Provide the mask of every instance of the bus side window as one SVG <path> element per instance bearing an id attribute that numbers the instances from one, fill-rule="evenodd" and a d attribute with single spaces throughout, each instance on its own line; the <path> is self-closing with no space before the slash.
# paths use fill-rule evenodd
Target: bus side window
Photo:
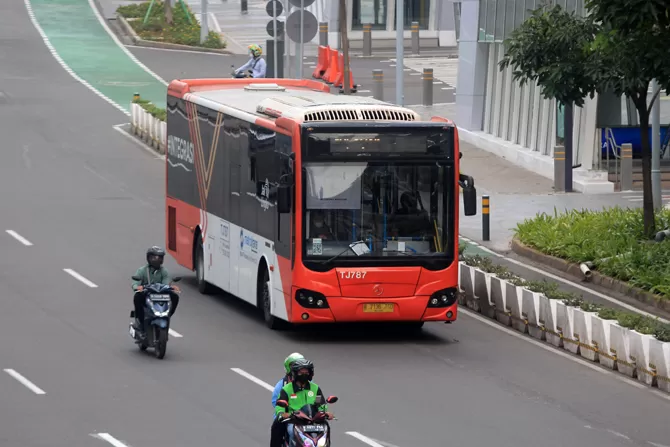
<path id="1" fill-rule="evenodd" d="M 277 133 L 275 141 L 274 152 L 276 162 L 274 167 L 278 184 L 292 173 L 291 165 L 292 141 L 292 137 Z M 293 260 L 294 258 L 291 247 L 291 219 L 292 215 L 287 213 L 277 213 L 277 226 L 276 230 L 277 234 L 277 254 Z"/>

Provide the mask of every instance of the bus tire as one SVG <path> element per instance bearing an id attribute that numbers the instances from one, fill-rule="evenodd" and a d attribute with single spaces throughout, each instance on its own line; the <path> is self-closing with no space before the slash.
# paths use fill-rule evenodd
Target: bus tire
<path id="1" fill-rule="evenodd" d="M 258 305 L 262 312 L 266 326 L 273 330 L 282 330 L 285 326 L 282 320 L 276 317 L 271 314 L 271 294 L 269 276 L 266 266 L 262 262 L 258 276 L 258 284 L 257 288 L 258 300 Z"/>
<path id="2" fill-rule="evenodd" d="M 205 272 L 204 259 L 204 250 L 202 244 L 196 241 L 195 260 L 195 266 L 196 278 L 199 292 L 206 295 L 213 293 L 214 289 L 212 285 L 205 281 L 204 276 Z"/>
<path id="3" fill-rule="evenodd" d="M 423 329 L 424 324 L 423 320 L 418 322 L 407 322 L 402 325 L 402 326 L 406 331 L 413 332 L 419 332 Z"/>

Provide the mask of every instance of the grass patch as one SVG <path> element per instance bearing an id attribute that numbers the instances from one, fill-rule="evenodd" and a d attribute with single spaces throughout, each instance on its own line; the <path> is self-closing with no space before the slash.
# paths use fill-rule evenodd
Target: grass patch
<path id="1" fill-rule="evenodd" d="M 204 43 L 200 44 L 200 36 L 201 28 L 199 23 L 189 6 L 185 4 L 186 12 L 181 4 L 177 3 L 173 5 L 173 24 L 169 24 L 165 21 L 164 12 L 164 2 L 157 0 L 154 4 L 146 24 L 142 23 L 151 2 L 121 6 L 117 8 L 117 12 L 125 18 L 140 38 L 152 41 L 171 43 L 191 46 L 218 49 L 226 48 L 227 44 L 216 31 L 210 31 Z"/>
<path id="2" fill-rule="evenodd" d="M 166 121 L 167 115 L 166 109 L 161 108 L 154 105 L 151 101 L 139 98 L 137 99 L 134 98 L 131 102 L 137 104 L 154 117 L 164 122 Z"/>
<path id="3" fill-rule="evenodd" d="M 576 210 L 559 213 L 555 210 L 553 215 L 542 213 L 517 225 L 516 235 L 520 242 L 541 252 L 576 263 L 591 261 L 601 274 L 620 280 L 657 295 L 661 299 L 670 300 L 670 241 L 656 243 L 647 239 L 644 234 L 642 209 L 624 209 L 617 207 L 600 211 Z M 656 224 L 658 229 L 670 229 L 670 210 L 665 209 L 656 213 Z"/>
<path id="4" fill-rule="evenodd" d="M 478 255 L 471 256 L 465 255 L 462 259 L 466 265 L 477 268 L 487 273 L 493 274 L 497 277 L 513 284 L 544 295 L 550 299 L 560 300 L 568 306 L 577 307 L 586 312 L 596 312 L 601 319 L 616 320 L 622 326 L 644 334 L 652 335 L 661 342 L 670 342 L 670 324 L 663 323 L 657 319 L 630 312 L 618 310 L 591 302 L 583 299 L 583 296 L 570 292 L 561 291 L 556 282 L 542 281 L 526 281 L 503 266 L 495 264 L 491 258 Z"/>

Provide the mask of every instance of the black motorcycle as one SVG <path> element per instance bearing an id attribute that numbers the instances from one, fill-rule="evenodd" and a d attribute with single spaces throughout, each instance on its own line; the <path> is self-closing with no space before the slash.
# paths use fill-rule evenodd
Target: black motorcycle
<path id="1" fill-rule="evenodd" d="M 253 71 L 251 70 L 247 70 L 246 72 L 242 72 L 236 73 L 235 65 L 231 65 L 232 70 L 231 75 L 232 78 L 252 78 L 253 76 Z"/>
<path id="2" fill-rule="evenodd" d="M 129 325 L 129 332 L 131 337 L 142 352 L 150 347 L 154 349 L 155 356 L 159 359 L 163 359 L 166 353 L 166 349 L 170 324 L 170 312 L 172 308 L 172 304 L 171 295 L 177 293 L 171 285 L 157 283 L 144 286 L 143 290 L 137 293 L 143 294 L 144 300 L 144 327 L 146 332 L 140 331 L 140 322 L 135 316 L 134 309 L 130 313 L 131 321 Z M 176 282 L 181 281 L 181 277 L 174 277 L 171 281 Z M 133 280 L 138 281 L 142 279 L 136 276 L 132 276 Z"/>
<path id="3" fill-rule="evenodd" d="M 292 423 L 294 434 L 292 444 L 289 440 L 289 435 L 285 436 L 284 447 L 330 447 L 330 427 L 327 421 L 327 416 L 325 412 L 319 410 L 319 407 L 324 404 L 322 396 L 317 396 L 315 404 L 309 405 L 305 405 L 300 410 L 292 412 L 289 417 L 281 421 L 283 423 Z M 285 400 L 278 400 L 275 405 L 288 409 L 290 405 Z M 334 396 L 330 396 L 326 399 L 326 403 L 331 404 L 338 401 L 338 397 Z"/>

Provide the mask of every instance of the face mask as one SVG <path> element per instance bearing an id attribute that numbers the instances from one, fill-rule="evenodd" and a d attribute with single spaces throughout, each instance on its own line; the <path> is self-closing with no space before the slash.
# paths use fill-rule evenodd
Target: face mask
<path id="1" fill-rule="evenodd" d="M 307 382 L 309 379 L 309 374 L 301 374 L 296 376 L 296 381 L 303 383 Z"/>

